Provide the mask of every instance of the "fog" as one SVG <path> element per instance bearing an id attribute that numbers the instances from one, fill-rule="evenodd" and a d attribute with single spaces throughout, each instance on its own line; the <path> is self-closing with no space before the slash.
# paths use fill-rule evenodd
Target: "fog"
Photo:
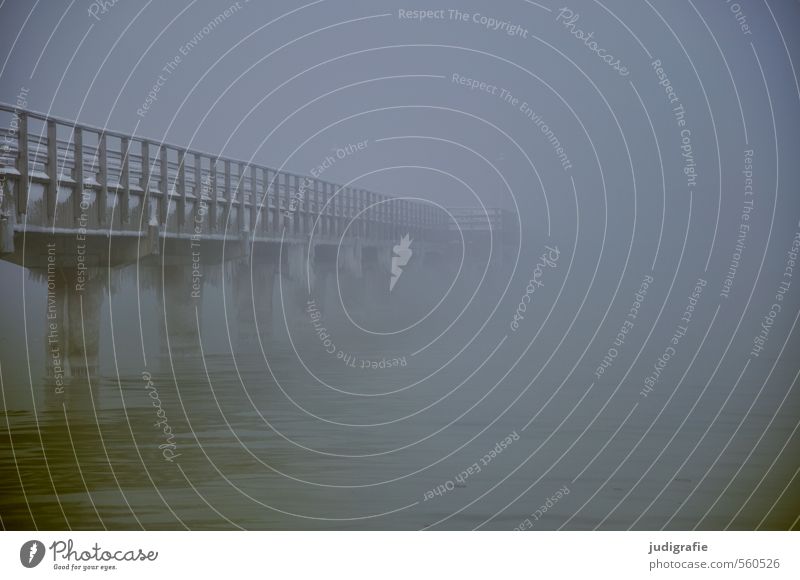
<path id="1" fill-rule="evenodd" d="M 305 276 L 298 276 L 279 236 L 238 257 L 238 238 L 226 228 L 221 246 L 230 259 L 203 257 L 204 292 L 198 300 L 167 290 L 169 272 L 185 272 L 191 256 L 161 251 L 142 260 L 92 266 L 99 283 L 95 321 L 82 327 L 100 343 L 97 368 L 58 391 L 48 374 L 47 277 L 30 259 L 43 251 L 23 211 L 18 214 L 14 248 L 0 263 L 0 373 L 3 395 L 2 463 L 4 487 L 0 513 L 7 528 L 74 528 L 443 529 L 790 529 L 797 526 L 798 319 L 800 303 L 796 264 L 800 233 L 797 43 L 791 34 L 800 20 L 798 4 L 572 2 L 458 2 L 458 9 L 392 2 L 140 2 L 0 5 L 0 102 L 74 123 L 413 201 L 441 216 L 446 237 L 411 240 L 411 258 L 397 267 L 399 235 L 380 243 L 372 262 L 369 239 L 354 244 L 355 267 L 344 265 L 351 241 L 316 250 Z M 182 459 L 165 461 L 144 374 L 155 384 Z M 504 209 L 502 228 L 464 234 L 451 209 L 472 207 L 488 230 L 488 209 Z M 11 110 L 0 115 L 4 136 L 14 131 Z M 127 243 L 106 226 L 108 248 Z M 40 499 L 27 508 L 26 477 Z M 304 232 L 303 248 L 323 244 Z M 389 270 L 403 272 L 391 290 Z"/>

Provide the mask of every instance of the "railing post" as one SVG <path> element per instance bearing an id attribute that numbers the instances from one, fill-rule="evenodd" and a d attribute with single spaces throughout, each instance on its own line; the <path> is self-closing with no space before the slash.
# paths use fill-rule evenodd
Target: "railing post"
<path id="1" fill-rule="evenodd" d="M 240 233 L 244 231 L 245 214 L 244 211 L 245 207 L 246 175 L 246 168 L 245 164 L 240 162 L 238 165 L 238 178 L 236 190 L 236 199 L 238 202 L 238 223 L 236 228 Z"/>
<path id="2" fill-rule="evenodd" d="M 370 192 L 370 202 L 371 206 L 370 213 L 370 236 L 375 240 L 380 239 L 380 230 L 378 220 L 379 213 L 378 198 L 377 194 L 374 192 Z"/>
<path id="3" fill-rule="evenodd" d="M 369 204 L 369 192 L 365 189 L 361 191 L 361 202 L 362 204 L 361 209 L 365 212 L 361 214 L 361 230 L 365 240 L 367 237 L 367 229 L 368 225 L 367 220 L 367 207 Z"/>
<path id="4" fill-rule="evenodd" d="M 79 219 L 81 212 L 81 204 L 83 195 L 84 187 L 83 146 L 83 133 L 81 127 L 74 127 L 74 157 L 73 179 L 75 182 L 72 201 L 73 205 L 73 215 L 74 219 Z"/>
<path id="5" fill-rule="evenodd" d="M 351 228 L 353 231 L 353 236 L 361 238 L 363 235 L 361 229 L 363 221 L 363 215 L 358 215 L 360 210 L 362 209 L 362 189 L 352 189 L 353 199 L 352 214 L 351 218 L 353 221 Z"/>
<path id="6" fill-rule="evenodd" d="M 381 203 L 381 196 L 377 193 L 373 193 L 373 201 L 374 205 L 373 212 L 374 232 L 374 236 L 376 240 L 381 240 L 383 236 L 381 224 L 382 217 L 382 213 L 383 209 Z"/>
<path id="7" fill-rule="evenodd" d="M 250 192 L 250 196 L 248 202 L 248 206 L 251 236 L 255 236 L 257 225 L 257 212 L 259 205 L 259 201 L 257 181 L 257 167 L 254 165 L 250 165 L 250 179 L 251 183 Z"/>
<path id="8" fill-rule="evenodd" d="M 337 185 L 333 183 L 332 202 L 332 212 L 334 227 L 333 237 L 338 238 L 341 234 L 341 201 L 343 193 L 342 189 Z"/>
<path id="9" fill-rule="evenodd" d="M 150 208 L 151 202 L 151 192 L 152 166 L 150 162 L 150 144 L 147 140 L 141 142 L 141 185 L 144 191 L 142 206 L 142 219 L 145 229 L 148 227 L 151 214 Z"/>
<path id="10" fill-rule="evenodd" d="M 261 199 L 259 203 L 259 210 L 261 213 L 262 228 L 265 235 L 270 231 L 270 223 L 271 217 L 269 205 L 269 172 L 267 168 L 262 168 L 262 184 L 263 186 Z"/>
<path id="11" fill-rule="evenodd" d="M 397 223 L 399 207 L 399 203 L 391 196 L 387 196 L 388 201 L 387 204 L 389 211 L 389 238 L 391 242 L 396 243 L 397 231 Z"/>
<path id="12" fill-rule="evenodd" d="M 396 244 L 397 233 L 399 230 L 398 223 L 400 206 L 398 201 L 393 198 L 393 195 L 389 200 L 388 204 L 390 212 L 390 222 L 389 220 L 390 228 L 390 241 Z"/>
<path id="13" fill-rule="evenodd" d="M 230 161 L 226 159 L 224 162 L 224 185 L 227 202 L 226 207 L 226 213 L 223 221 L 225 222 L 225 229 L 230 228 L 230 218 L 233 201 L 233 197 L 231 190 L 231 165 Z"/>
<path id="14" fill-rule="evenodd" d="M 361 226 L 362 225 L 361 216 L 359 213 L 361 209 L 361 197 L 362 189 L 354 189 L 354 207 L 353 216 L 354 224 L 353 224 L 355 235 L 360 238 L 362 237 Z"/>
<path id="15" fill-rule="evenodd" d="M 401 214 L 399 222 L 400 222 L 400 227 L 397 234 L 397 238 L 406 234 L 406 233 L 410 233 L 410 202 L 407 200 L 401 200 L 400 205 Z"/>
<path id="16" fill-rule="evenodd" d="M 399 237 L 405 234 L 404 228 L 405 218 L 405 200 L 396 199 L 393 205 L 395 209 L 395 231 L 393 237 L 395 241 L 399 240 Z"/>
<path id="17" fill-rule="evenodd" d="M 293 214 L 293 226 L 295 235 L 303 234 L 302 227 L 302 218 L 301 216 L 302 200 L 299 194 L 301 185 L 300 177 L 295 175 L 293 179 L 294 186 L 292 191 L 292 195 L 295 200 L 295 210 Z"/>
<path id="18" fill-rule="evenodd" d="M 373 193 L 375 203 L 374 210 L 375 234 L 375 238 L 378 240 L 382 240 L 384 236 L 382 228 L 382 218 L 383 206 L 381 203 L 381 195 L 377 193 Z"/>
<path id="19" fill-rule="evenodd" d="M 326 212 L 328 223 L 328 236 L 333 239 L 336 235 L 336 227 L 337 227 L 335 211 L 335 200 L 334 196 L 336 192 L 336 185 L 332 183 L 327 183 L 327 193 L 326 198 L 327 208 Z"/>
<path id="20" fill-rule="evenodd" d="M 304 219 L 304 235 L 309 235 L 313 224 L 311 209 L 311 187 L 314 187 L 314 182 L 304 177 L 302 178 L 304 189 L 304 195 L 303 193 L 304 203 L 303 211 Z"/>
<path id="21" fill-rule="evenodd" d="M 168 171 L 168 154 L 167 147 L 162 144 L 160 151 L 160 185 L 161 195 L 159 207 L 159 224 L 166 225 L 168 217 L 169 207 L 169 194 Z"/>
<path id="22" fill-rule="evenodd" d="M 384 238 L 387 240 L 391 240 L 392 236 L 391 226 L 392 220 L 392 203 L 387 196 L 382 196 L 383 203 L 382 206 L 384 210 Z"/>
<path id="23" fill-rule="evenodd" d="M 353 190 L 346 186 L 342 191 L 342 236 L 348 237 L 353 235 L 353 227 L 350 223 L 350 205 L 353 200 Z"/>
<path id="24" fill-rule="evenodd" d="M 391 199 L 388 203 L 390 210 L 390 240 L 394 242 L 397 238 L 399 210 L 400 209 L 398 200 Z"/>
<path id="25" fill-rule="evenodd" d="M 57 127 L 55 121 L 49 119 L 47 122 L 47 164 L 49 179 L 47 191 L 46 206 L 48 220 L 54 219 L 58 193 L 59 176 L 57 160 Z"/>
<path id="26" fill-rule="evenodd" d="M 358 233 L 358 237 L 362 239 L 364 238 L 364 215 L 362 211 L 364 208 L 364 189 L 356 189 L 356 214 L 359 218 L 356 218 L 356 232 Z"/>
<path id="27" fill-rule="evenodd" d="M 426 235 L 425 237 L 426 241 L 434 241 L 433 230 L 434 232 L 434 224 L 433 224 L 436 212 L 436 208 L 432 206 L 426 206 L 427 213 L 425 223 Z"/>
<path id="28" fill-rule="evenodd" d="M 359 226 L 360 225 L 356 218 L 359 207 L 359 190 L 354 188 L 350 190 L 351 192 L 350 209 L 348 213 L 348 219 L 350 222 L 351 237 L 360 237 Z"/>
<path id="29" fill-rule="evenodd" d="M 177 232 L 183 232 L 185 220 L 186 188 L 185 159 L 185 150 L 178 150 L 178 169 L 177 184 L 180 190 L 180 196 L 177 202 Z"/>
<path id="30" fill-rule="evenodd" d="M 357 218 L 358 213 L 360 209 L 360 189 L 354 188 L 350 190 L 352 195 L 351 202 L 351 208 L 350 215 L 352 235 L 357 238 L 361 237 L 360 226 L 360 216 Z"/>
<path id="31" fill-rule="evenodd" d="M 279 234 L 284 235 L 284 231 L 289 229 L 287 226 L 288 194 L 288 177 L 285 173 L 278 171 L 276 175 L 277 193 L 277 199 L 280 217 L 279 222 Z M 290 233 L 289 231 L 285 231 L 286 235 Z"/>
<path id="32" fill-rule="evenodd" d="M 373 192 L 369 192 L 369 202 L 371 206 L 369 213 L 369 236 L 374 239 L 379 239 L 379 231 L 377 218 L 379 209 L 377 205 L 377 194 Z"/>
<path id="33" fill-rule="evenodd" d="M 294 203 L 294 211 L 291 212 L 290 219 L 290 223 L 292 230 L 292 234 L 296 235 L 300 233 L 300 221 L 299 217 L 300 209 L 300 200 L 298 195 L 299 189 L 299 180 L 297 175 L 287 175 L 286 179 L 287 191 L 287 206 L 290 210 L 292 207 L 292 203 Z"/>
<path id="34" fill-rule="evenodd" d="M 28 142 L 28 120 L 27 113 L 21 110 L 18 114 L 18 125 L 17 140 L 18 156 L 19 186 L 17 196 L 17 214 L 23 214 L 27 213 L 27 208 L 30 184 L 29 165 L 28 155 L 29 151 Z"/>
<path id="35" fill-rule="evenodd" d="M 369 215 L 369 209 L 368 209 L 370 202 L 370 190 L 363 190 L 363 207 L 364 213 L 362 214 L 363 222 L 363 234 L 365 239 L 369 239 L 371 232 L 370 233 Z"/>
<path id="36" fill-rule="evenodd" d="M 296 234 L 305 235 L 306 231 L 304 224 L 304 215 L 303 211 L 305 199 L 305 194 L 301 195 L 301 189 L 303 186 L 303 178 L 299 176 L 294 176 L 294 196 L 296 201 L 294 218 L 295 230 Z"/>
<path id="37" fill-rule="evenodd" d="M 324 207 L 326 195 L 326 181 L 316 180 L 315 190 L 317 203 L 316 208 L 318 223 L 318 229 L 317 233 L 319 237 L 323 237 L 326 235 L 325 226 L 325 211 Z"/>
<path id="38" fill-rule="evenodd" d="M 316 222 L 316 214 L 318 210 L 318 180 L 309 178 L 307 180 L 307 188 L 306 188 L 308 203 L 306 209 L 308 224 L 307 233 L 310 234 L 314 230 Z M 317 229 L 316 233 L 318 236 L 319 232 Z"/>
<path id="39" fill-rule="evenodd" d="M 339 193 L 337 198 L 339 202 L 339 224 L 337 234 L 338 238 L 343 238 L 346 233 L 347 218 L 346 217 L 347 210 L 346 209 L 347 205 L 348 189 L 342 185 L 339 189 Z"/>
<path id="40" fill-rule="evenodd" d="M 120 202 L 120 222 L 123 224 L 127 223 L 129 218 L 130 182 L 130 139 L 124 136 L 121 140 L 121 149 L 120 154 L 122 155 L 121 166 L 121 172 L 120 179 L 122 187 L 122 196 Z"/>
<path id="41" fill-rule="evenodd" d="M 394 241 L 399 241 L 399 237 L 405 234 L 404 228 L 405 220 L 405 200 L 398 199 L 394 202 L 395 212 L 395 224 Z"/>
<path id="42" fill-rule="evenodd" d="M 278 196 L 279 192 L 278 173 L 274 171 L 267 171 L 268 179 L 267 192 L 268 197 L 267 206 L 270 213 L 271 224 L 271 233 L 280 235 L 280 222 L 279 217 L 280 215 L 279 200 Z M 272 202 L 272 207 L 269 206 L 270 199 Z M 272 177 L 269 179 L 269 173 L 272 173 Z"/>
<path id="43" fill-rule="evenodd" d="M 216 231 L 218 220 L 218 192 L 219 194 L 217 168 L 218 158 L 209 158 L 210 168 L 210 198 L 211 196 L 209 212 L 209 232 L 212 233 Z"/>
<path id="44" fill-rule="evenodd" d="M 193 223 L 190 229 L 190 233 L 194 233 L 195 228 L 199 226 L 202 231 L 202 220 L 198 221 L 198 216 L 202 203 L 205 203 L 203 196 L 205 184 L 203 183 L 202 170 L 202 156 L 195 152 L 194 157 L 194 203 L 192 215 Z"/>
<path id="45" fill-rule="evenodd" d="M 97 180 L 99 184 L 99 189 L 97 197 L 97 203 L 98 225 L 101 226 L 105 223 L 107 205 L 108 189 L 108 176 L 107 153 L 107 139 L 105 133 L 101 133 L 98 140 L 99 166 L 99 171 L 97 175 Z"/>
<path id="46" fill-rule="evenodd" d="M 282 236 L 285 226 L 285 208 L 283 175 L 280 171 L 276 171 L 274 179 L 275 195 L 276 223 L 277 223 L 276 232 L 275 232 L 278 236 Z"/>
<path id="47" fill-rule="evenodd" d="M 324 192 L 325 183 L 319 180 L 315 179 L 315 196 L 317 227 L 318 227 L 317 234 L 319 237 L 324 235 L 324 218 L 323 214 Z"/>
<path id="48" fill-rule="evenodd" d="M 278 216 L 278 226 L 276 233 L 282 237 L 286 224 L 285 212 L 286 208 L 285 201 L 285 176 L 281 171 L 276 171 L 275 180 L 276 209 Z"/>
<path id="49" fill-rule="evenodd" d="M 284 180 L 285 185 L 286 205 L 289 225 L 286 227 L 292 235 L 298 234 L 297 227 L 297 216 L 299 204 L 296 199 L 295 195 L 297 183 L 296 181 L 296 177 L 286 173 Z M 291 211 L 293 201 L 294 203 L 294 211 Z"/>
<path id="50" fill-rule="evenodd" d="M 391 237 L 390 227 L 391 221 L 391 203 L 388 199 L 387 196 L 381 195 L 381 199 L 382 203 L 381 206 L 383 213 L 382 219 L 383 225 L 383 238 L 388 241 Z"/>
<path id="51" fill-rule="evenodd" d="M 331 237 L 331 226 L 330 213 L 331 209 L 329 204 L 330 196 L 330 188 L 331 184 L 326 181 L 322 183 L 322 195 L 323 193 L 321 211 L 322 231 L 324 236 Z"/>
<path id="52" fill-rule="evenodd" d="M 266 180 L 265 190 L 267 197 L 266 204 L 269 220 L 269 232 L 274 235 L 279 231 L 277 188 L 277 172 L 273 170 L 265 170 Z"/>
<path id="53" fill-rule="evenodd" d="M 344 222 L 342 217 L 343 211 L 343 200 L 344 192 L 343 188 L 337 185 L 335 186 L 334 199 L 334 216 L 336 223 L 336 228 L 335 237 L 341 237 L 343 231 L 342 227 Z"/>
<path id="54" fill-rule="evenodd" d="M 291 176 L 287 176 L 287 185 L 292 184 L 289 188 L 289 206 L 291 210 L 291 202 L 294 201 L 294 210 L 291 214 L 292 234 L 297 235 L 302 233 L 300 229 L 301 227 L 300 210 L 301 205 L 300 201 L 299 192 L 300 185 L 299 176 L 295 175 Z"/>
<path id="55" fill-rule="evenodd" d="M 366 209 L 370 207 L 372 200 L 372 194 L 370 190 L 365 190 L 365 210 L 364 216 L 365 222 L 365 237 L 370 238 L 373 234 L 372 219 L 373 209 Z"/>

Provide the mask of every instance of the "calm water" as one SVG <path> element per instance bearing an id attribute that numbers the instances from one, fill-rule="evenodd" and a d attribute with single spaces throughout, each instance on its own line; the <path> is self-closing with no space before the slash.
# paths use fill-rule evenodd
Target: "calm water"
<path id="1" fill-rule="evenodd" d="M 555 341 L 547 339 L 528 351 L 505 331 L 506 317 L 497 316 L 479 333 L 477 320 L 465 320 L 452 330 L 459 339 L 440 340 L 416 356 L 421 337 L 413 332 L 391 338 L 344 334 L 344 319 L 325 314 L 325 325 L 340 348 L 359 358 L 354 367 L 330 354 L 314 331 L 311 316 L 296 304 L 289 312 L 292 342 L 278 317 L 261 349 L 255 334 L 229 341 L 223 318 L 203 320 L 203 346 L 170 358 L 156 335 L 145 336 L 147 362 L 141 357 L 139 329 L 130 319 L 116 329 L 117 372 L 106 327 L 100 377 L 72 380 L 61 396 L 36 366 L 27 381 L 24 360 L 4 360 L 0 512 L 5 528 L 74 529 L 117 528 L 416 529 L 430 526 L 448 529 L 512 529 L 528 521 L 533 529 L 652 528 L 790 527 L 796 515 L 796 493 L 783 491 L 792 474 L 796 441 L 791 438 L 798 396 L 790 396 L 744 469 L 733 477 L 755 445 L 785 394 L 780 385 L 766 389 L 743 421 L 761 385 L 740 383 L 717 421 L 713 421 L 733 383 L 714 381 L 692 414 L 688 414 L 706 380 L 685 382 L 657 421 L 673 383 L 643 402 L 632 385 L 586 381 L 594 367 L 582 362 L 568 378 L 574 360 L 548 359 Z M 388 308 L 354 308 L 360 323 L 387 329 L 406 324 L 430 305 L 407 305 L 401 314 Z M 389 369 L 360 368 L 362 361 L 400 358 L 406 363 Z M 335 311 L 326 284 L 316 302 L 323 312 Z M 435 327 L 458 311 L 456 300 L 430 321 Z M 174 443 L 172 461 L 165 460 L 164 444 Z M 790 442 L 775 465 L 769 466 L 785 440 Z M 111 300 L 130 300 L 124 289 Z M 712 423 L 696 453 L 690 453 Z M 168 423 L 173 439 L 161 431 Z M 531 516 L 549 501 L 550 507 Z"/>

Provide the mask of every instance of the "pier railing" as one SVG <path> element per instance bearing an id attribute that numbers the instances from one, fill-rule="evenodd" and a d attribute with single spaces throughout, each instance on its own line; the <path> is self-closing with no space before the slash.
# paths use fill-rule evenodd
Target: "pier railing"
<path id="1" fill-rule="evenodd" d="M 446 227 L 441 214 L 428 204 L 413 202 L 292 173 L 153 140 L 61 119 L 0 103 L 0 182 L 4 194 L 3 212 L 15 212 L 15 221 L 24 214 L 26 229 L 79 230 L 124 235 L 139 235 L 149 226 L 157 225 L 162 235 L 215 237 L 242 235 L 268 239 L 307 236 L 316 222 L 315 238 L 337 238 L 343 235 L 370 240 L 393 240 L 408 232 L 419 241 Z"/>

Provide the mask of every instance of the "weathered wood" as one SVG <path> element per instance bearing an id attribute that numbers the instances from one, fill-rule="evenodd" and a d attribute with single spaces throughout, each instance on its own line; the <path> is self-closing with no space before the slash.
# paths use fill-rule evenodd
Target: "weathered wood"
<path id="1" fill-rule="evenodd" d="M 301 178 L 304 187 L 303 194 L 303 203 L 304 205 L 302 209 L 303 213 L 303 234 L 308 235 L 310 232 L 313 224 L 311 210 L 311 190 L 313 186 L 313 182 L 309 179 Z"/>
<path id="2" fill-rule="evenodd" d="M 276 202 L 279 212 L 279 226 L 276 232 L 279 235 L 283 235 L 283 231 L 286 225 L 285 212 L 288 208 L 286 199 L 287 187 L 285 183 L 286 175 L 278 171 L 275 177 L 276 189 Z"/>
<path id="3" fill-rule="evenodd" d="M 249 210 L 250 231 L 254 236 L 257 228 L 257 214 L 259 201 L 257 181 L 257 167 L 251 164 L 250 169 L 250 197 L 247 206 Z"/>
<path id="4" fill-rule="evenodd" d="M 217 180 L 218 180 L 217 167 L 218 159 L 211 158 L 210 161 L 210 169 L 211 199 L 209 215 L 209 232 L 213 233 L 217 230 L 218 202 L 219 191 Z"/>
<path id="5" fill-rule="evenodd" d="M 303 178 L 295 175 L 293 179 L 294 185 L 292 194 L 295 201 L 294 202 L 295 206 L 294 219 L 295 234 L 305 234 L 303 211 L 303 198 L 300 193 L 303 182 Z"/>
<path id="6" fill-rule="evenodd" d="M 142 218 L 145 228 L 148 226 L 150 218 L 150 209 L 151 189 L 150 185 L 152 177 L 152 166 L 150 162 L 150 145 L 148 141 L 143 141 L 141 145 L 141 186 L 144 190 L 144 194 L 142 202 Z"/>
<path id="7" fill-rule="evenodd" d="M 360 197 L 361 205 L 359 211 L 361 211 L 360 220 L 360 235 L 366 238 L 367 232 L 367 210 L 366 210 L 368 203 L 367 199 L 368 191 L 361 189 L 360 192 Z"/>
<path id="8" fill-rule="evenodd" d="M 99 185 L 96 204 L 97 206 L 97 217 L 99 226 L 103 226 L 106 220 L 106 213 L 108 197 L 108 177 L 107 154 L 107 142 L 106 135 L 103 133 L 99 135 L 98 143 L 99 169 L 96 178 Z"/>
<path id="9" fill-rule="evenodd" d="M 185 150 L 178 150 L 178 173 L 176 181 L 177 186 L 176 188 L 179 195 L 176 205 L 177 207 L 177 228 L 178 232 L 184 232 L 186 197 L 187 190 L 186 183 L 185 160 Z"/>
<path id="10" fill-rule="evenodd" d="M 245 215 L 245 202 L 246 180 L 246 165 L 240 162 L 238 165 L 238 177 L 236 191 L 236 197 L 238 204 L 237 221 L 236 228 L 240 233 L 244 231 Z"/>
<path id="11" fill-rule="evenodd" d="M 167 224 L 169 205 L 169 200 L 170 196 L 168 178 L 169 178 L 168 167 L 168 150 L 163 144 L 160 149 L 160 189 L 159 218 L 159 223 L 163 225 Z"/>
<path id="12" fill-rule="evenodd" d="M 375 205 L 376 201 L 376 194 L 372 192 L 368 192 L 368 205 L 370 208 L 368 211 L 368 235 L 375 236 L 377 231 L 376 222 L 377 209 Z"/>
<path id="13" fill-rule="evenodd" d="M 201 206 L 204 202 L 203 198 L 206 191 L 206 186 L 203 182 L 202 171 L 202 156 L 196 152 L 194 155 L 194 204 L 192 214 L 193 223 L 189 227 L 190 233 L 194 234 L 194 230 L 198 226 L 202 227 L 202 219 L 198 217 L 201 210 Z"/>
<path id="14" fill-rule="evenodd" d="M 322 192 L 323 194 L 322 207 L 325 208 L 321 210 L 323 215 L 322 219 L 323 223 L 323 235 L 330 238 L 332 235 L 332 226 L 330 216 L 331 209 L 330 206 L 330 195 L 331 185 L 327 182 L 323 182 Z"/>
<path id="15" fill-rule="evenodd" d="M 81 212 L 81 205 L 84 189 L 84 170 L 83 163 L 84 159 L 83 150 L 83 133 L 81 127 L 74 127 L 74 158 L 73 179 L 75 182 L 72 199 L 73 205 L 73 216 L 76 220 L 79 219 Z"/>
<path id="16" fill-rule="evenodd" d="M 354 196 L 354 191 L 350 188 L 345 188 L 344 209 L 343 232 L 347 232 L 347 237 L 352 237 L 354 233 L 351 221 L 352 212 Z"/>
<path id="17" fill-rule="evenodd" d="M 58 162 L 57 155 L 58 151 L 57 144 L 57 127 L 55 121 L 47 120 L 47 171 L 49 179 L 46 196 L 47 216 L 48 220 L 54 220 L 58 193 L 58 187 L 60 179 L 58 168 Z"/>
<path id="18" fill-rule="evenodd" d="M 119 207 L 120 222 L 125 225 L 129 220 L 130 186 L 130 140 L 125 136 L 121 141 L 120 151 L 122 158 L 120 181 L 122 188 Z"/>
<path id="19" fill-rule="evenodd" d="M 26 214 L 29 195 L 30 183 L 28 133 L 28 120 L 27 113 L 23 112 L 19 112 L 17 137 L 18 157 L 18 166 L 19 176 L 17 192 L 17 214 Z"/>
<path id="20" fill-rule="evenodd" d="M 114 226 L 131 222 L 131 193 L 137 195 L 136 184 L 131 184 L 131 174 L 137 177 L 136 141 L 141 145 L 141 176 L 144 192 L 142 216 L 155 227 L 156 235 L 169 222 L 170 202 L 174 202 L 177 213 L 177 233 L 194 234 L 194 222 L 206 192 L 209 198 L 209 226 L 201 228 L 209 233 L 220 233 L 218 225 L 224 222 L 231 232 L 249 231 L 256 238 L 272 233 L 296 236 L 313 234 L 329 239 L 344 235 L 348 238 L 389 239 L 408 233 L 421 240 L 428 237 L 432 229 L 447 226 L 430 205 L 409 200 L 394 200 L 360 188 L 340 188 L 334 184 L 308 177 L 281 172 L 237 160 L 214 158 L 198 151 L 148 141 L 98 128 L 82 127 L 37 113 L 8 109 L 18 116 L 18 155 L 15 166 L 19 174 L 15 194 L 5 205 L 8 211 L 25 214 L 30 196 L 31 176 L 39 161 L 30 162 L 29 123 L 31 119 L 42 120 L 46 126 L 47 141 L 46 152 L 47 181 L 35 176 L 37 182 L 46 181 L 44 212 L 51 221 L 58 215 L 58 192 L 68 157 L 59 159 L 58 136 L 59 127 L 66 126 L 73 130 L 74 150 L 72 212 L 76 227 L 95 227 L 94 216 L 102 227 L 110 226 L 108 207 L 110 192 L 118 202 L 119 220 L 114 219 Z M 96 193 L 96 209 L 82 202 L 89 197 L 82 195 L 87 185 L 84 178 L 86 150 L 96 156 L 91 171 L 96 177 L 88 187 Z M 116 145 L 109 162 L 108 136 L 119 140 L 120 167 L 118 184 L 108 172 L 116 176 L 115 165 Z M 84 149 L 84 130 L 97 135 L 97 148 Z M 194 156 L 194 176 L 186 174 L 189 154 Z M 194 211 L 186 212 L 192 196 L 188 185 L 194 181 Z M 171 170 L 170 163 L 177 155 L 177 172 Z M 229 213 L 237 208 L 235 224 Z M 270 182 L 274 202 L 270 205 Z M 204 168 L 204 159 L 209 159 L 209 168 Z M 204 175 L 210 175 L 211 184 L 206 182 Z M 116 191 L 108 192 L 111 184 Z"/>
<path id="21" fill-rule="evenodd" d="M 273 225 L 271 211 L 269 207 L 269 170 L 266 168 L 262 168 L 262 187 L 263 187 L 261 203 L 261 212 L 262 230 L 265 235 L 273 230 Z"/>
<path id="22" fill-rule="evenodd" d="M 231 190 L 231 162 L 227 158 L 224 162 L 224 180 L 225 198 L 227 202 L 225 205 L 224 222 L 225 223 L 223 231 L 227 231 L 231 228 L 230 220 L 230 216 L 234 197 Z"/>

